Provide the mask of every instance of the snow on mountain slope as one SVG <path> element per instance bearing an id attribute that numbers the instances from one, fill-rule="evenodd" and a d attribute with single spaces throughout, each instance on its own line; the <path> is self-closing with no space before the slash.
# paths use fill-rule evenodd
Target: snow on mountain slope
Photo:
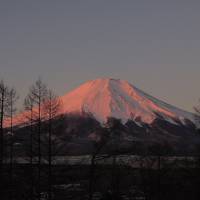
<path id="1" fill-rule="evenodd" d="M 125 122 L 129 119 L 133 119 L 140 118 L 140 120 L 146 123 L 152 123 L 157 117 L 156 112 L 160 116 L 172 123 L 177 123 L 177 120 L 180 120 L 184 124 L 186 119 L 194 122 L 194 115 L 190 113 L 165 103 L 149 95 L 130 84 L 126 81 L 115 79 L 102 78 L 102 79 L 93 80 L 85 83 L 76 89 L 61 97 L 64 105 L 64 113 L 80 113 L 87 112 L 92 114 L 95 118 L 101 122 L 105 122 L 108 117 L 113 117 L 122 119 L 123 122 Z"/>

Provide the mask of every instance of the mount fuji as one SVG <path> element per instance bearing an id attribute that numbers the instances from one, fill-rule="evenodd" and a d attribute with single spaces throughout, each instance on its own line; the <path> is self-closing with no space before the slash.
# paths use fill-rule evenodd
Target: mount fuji
<path id="1" fill-rule="evenodd" d="M 61 97 L 61 101 L 63 102 L 63 113 L 88 113 L 92 115 L 95 119 L 102 123 L 106 122 L 107 118 L 110 117 L 121 119 L 124 124 L 129 120 L 132 120 L 138 123 L 141 122 L 148 124 L 153 123 L 157 118 L 161 118 L 166 121 L 176 125 L 185 125 L 189 122 L 195 124 L 195 119 L 194 114 L 187 112 L 175 107 L 155 98 L 139 89 L 135 87 L 126 81 L 118 79 L 103 78 L 99 79 L 93 80 L 87 82 L 83 84 L 79 87 L 72 91 Z"/>
<path id="2" fill-rule="evenodd" d="M 85 83 L 68 93 L 58 98 L 62 101 L 61 121 L 55 117 L 55 124 L 60 128 L 56 133 L 59 138 L 59 143 L 65 147 L 62 151 L 63 155 L 67 154 L 74 155 L 79 155 L 91 153 L 94 149 L 94 145 L 93 141 L 96 141 L 102 137 L 102 132 L 106 123 L 108 118 L 115 118 L 121 120 L 120 128 L 122 139 L 119 146 L 126 151 L 128 151 L 136 144 L 140 147 L 145 149 L 154 144 L 170 144 L 176 153 L 181 154 L 193 152 L 196 146 L 200 144 L 200 136 L 196 125 L 195 124 L 195 115 L 191 113 L 175 107 L 155 98 L 132 85 L 126 81 L 117 79 L 103 78 L 100 79 L 92 80 Z M 16 135 L 19 141 L 23 139 L 25 146 L 29 141 L 27 134 L 28 126 L 22 124 L 19 128 Z M 19 124 L 20 120 L 16 119 L 16 124 Z M 24 117 L 23 112 L 20 116 Z M 109 145 L 105 148 L 109 149 Z"/>

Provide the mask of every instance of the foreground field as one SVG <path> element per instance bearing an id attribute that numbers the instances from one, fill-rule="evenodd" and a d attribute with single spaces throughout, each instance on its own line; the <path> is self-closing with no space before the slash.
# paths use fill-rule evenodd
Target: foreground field
<path id="1" fill-rule="evenodd" d="M 59 200 L 64 200 L 68 199 L 77 200 L 91 199 L 96 200 L 114 200 L 118 199 L 123 200 L 150 199 L 171 200 L 173 199 L 182 200 L 186 199 L 195 200 L 199 199 L 200 195 L 199 189 L 200 179 L 200 168 L 196 165 L 194 165 L 194 159 L 181 157 L 180 159 L 171 158 L 169 162 L 163 162 L 170 159 L 162 158 L 158 161 L 156 157 L 150 157 L 144 162 L 145 157 L 132 157 L 132 162 L 137 160 L 137 165 L 128 165 L 123 162 L 128 160 L 127 157 L 120 156 L 116 159 L 110 158 L 92 166 L 90 161 L 90 156 L 86 156 L 82 157 L 70 157 L 71 159 L 64 157 L 65 164 L 58 163 L 52 166 L 52 178 L 51 182 L 52 186 L 52 199 Z M 10 169 L 9 165 L 4 164 L 4 171 L 5 175 L 3 195 L 1 199 L 5 200 L 10 199 L 17 200 L 38 199 L 38 167 L 36 163 L 31 167 L 28 163 L 20 164 L 18 163 L 13 165 L 13 178 L 12 185 L 10 184 L 9 169 Z M 41 199 L 45 200 L 48 199 L 48 165 L 42 164 L 40 189 Z M 135 167 L 140 165 L 140 167 Z"/>

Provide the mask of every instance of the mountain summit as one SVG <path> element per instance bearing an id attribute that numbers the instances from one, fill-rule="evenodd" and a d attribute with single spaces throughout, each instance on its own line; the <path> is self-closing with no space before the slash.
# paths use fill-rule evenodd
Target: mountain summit
<path id="1" fill-rule="evenodd" d="M 158 117 L 168 121 L 169 122 L 175 124 L 179 123 L 185 124 L 188 120 L 194 122 L 194 115 L 191 113 L 182 110 L 157 99 L 135 87 L 126 81 L 118 79 L 103 78 L 86 82 L 83 85 L 61 97 L 64 105 L 64 113 L 89 113 L 93 115 L 97 120 L 101 122 L 105 122 L 108 117 L 113 117 L 121 119 L 124 123 L 130 119 L 135 121 L 139 121 L 150 124 Z"/>

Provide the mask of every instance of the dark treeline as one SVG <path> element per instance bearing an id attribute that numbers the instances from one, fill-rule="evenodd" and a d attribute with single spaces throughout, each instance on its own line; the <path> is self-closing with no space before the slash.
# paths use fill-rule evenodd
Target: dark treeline
<path id="1" fill-rule="evenodd" d="M 61 121 L 63 118 L 60 113 L 62 109 L 62 104 L 58 97 L 39 79 L 30 88 L 27 96 L 24 101 L 24 111 L 16 117 L 16 103 L 18 98 L 16 90 L 7 86 L 2 80 L 0 83 L 0 108 L 1 106 L 0 115 L 0 181 L 1 181 L 0 185 L 1 199 L 42 199 L 42 193 L 45 179 L 47 186 L 48 199 L 52 199 L 51 195 L 52 193 L 52 166 L 53 158 L 56 153 L 61 147 L 59 143 L 59 138 L 55 136 L 55 132 L 62 128 Z M 27 160 L 27 166 L 26 173 L 18 174 L 18 168 L 20 172 L 20 167 L 15 159 L 17 154 L 18 158 L 20 155 Z M 23 147 L 25 153 L 18 152 L 16 147 L 21 144 L 20 131 L 24 129 L 28 142 Z M 24 193 L 20 195 L 19 187 L 23 187 Z M 25 178 L 29 182 L 23 182 Z M 43 167 L 44 162 L 47 166 Z"/>
<path id="2" fill-rule="evenodd" d="M 16 103 L 18 99 L 17 91 L 13 88 L 8 86 L 2 80 L 0 83 L 0 199 L 5 200 L 62 200 L 66 199 L 111 200 L 154 199 L 158 200 L 177 199 L 187 199 L 195 200 L 200 198 L 199 186 L 200 182 L 200 145 L 196 144 L 191 147 L 192 151 L 187 150 L 184 145 L 188 141 L 181 141 L 176 147 L 165 138 L 160 141 L 152 141 L 150 136 L 159 132 L 152 132 L 147 135 L 130 120 L 124 125 L 119 119 L 109 118 L 106 123 L 102 125 L 94 119 L 92 115 L 85 113 L 81 116 L 77 114 L 62 115 L 63 106 L 62 101 L 39 78 L 30 88 L 28 93 L 24 101 L 24 106 L 22 114 L 17 114 Z M 132 138 L 128 143 L 123 140 L 131 134 Z M 79 156 L 81 151 L 83 156 L 78 157 L 79 161 L 73 164 L 73 161 Z M 200 113 L 200 109 L 196 107 L 197 117 Z M 181 151 L 177 151 L 177 148 L 182 146 Z M 144 138 L 149 138 L 149 140 L 144 140 Z"/>

